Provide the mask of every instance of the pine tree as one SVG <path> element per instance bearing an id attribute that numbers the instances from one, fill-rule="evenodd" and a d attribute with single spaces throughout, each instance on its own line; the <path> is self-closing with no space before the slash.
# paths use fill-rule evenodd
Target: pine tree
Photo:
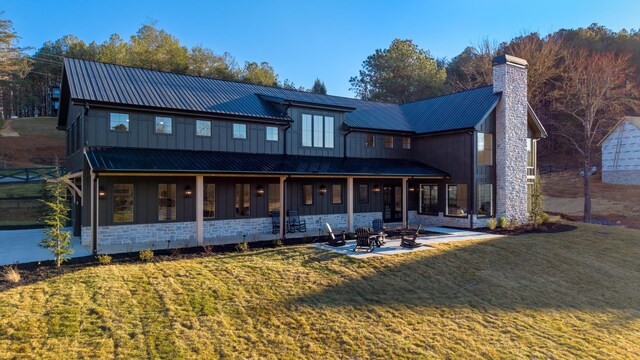
<path id="1" fill-rule="evenodd" d="M 327 94 L 327 89 L 325 83 L 319 79 L 316 79 L 311 89 L 311 93 L 325 95 Z"/>
<path id="2" fill-rule="evenodd" d="M 67 255 L 72 254 L 73 250 L 71 243 L 71 232 L 63 230 L 66 224 L 69 219 L 68 215 L 70 208 L 67 199 L 67 190 L 64 181 L 67 175 L 62 176 L 58 166 L 55 172 L 55 178 L 45 180 L 45 197 L 42 201 L 46 210 L 43 219 L 47 227 L 44 231 L 45 237 L 41 242 L 40 246 L 49 250 L 55 257 L 57 266 L 61 266 L 62 262 L 67 260 Z"/>

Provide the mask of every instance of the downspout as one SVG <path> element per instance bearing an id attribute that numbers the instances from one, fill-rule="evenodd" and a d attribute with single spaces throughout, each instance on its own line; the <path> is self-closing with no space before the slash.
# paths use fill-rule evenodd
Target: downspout
<path id="1" fill-rule="evenodd" d="M 288 124 L 283 130 L 283 155 L 287 156 L 287 133 L 286 135 L 287 130 L 291 128 L 291 124 Z"/>
<path id="2" fill-rule="evenodd" d="M 349 129 L 345 134 L 343 138 L 343 158 L 347 158 L 347 137 L 352 131 L 350 128 Z"/>

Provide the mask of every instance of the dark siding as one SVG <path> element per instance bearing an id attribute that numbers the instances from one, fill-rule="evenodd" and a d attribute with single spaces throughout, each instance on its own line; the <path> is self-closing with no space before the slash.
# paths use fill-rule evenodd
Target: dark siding
<path id="1" fill-rule="evenodd" d="M 465 131 L 461 133 L 445 134 L 432 136 L 416 137 L 412 139 L 412 147 L 411 154 L 413 159 L 424 163 L 446 172 L 450 174 L 452 180 L 466 180 L 470 178 L 470 169 L 472 164 L 470 156 L 473 137 Z"/>
<path id="2" fill-rule="evenodd" d="M 288 180 L 287 205 L 287 209 L 297 209 L 301 215 L 341 214 L 346 213 L 346 200 L 347 192 L 345 179 L 338 179 L 334 178 L 320 179 L 308 178 L 310 179 L 292 179 Z M 342 184 L 343 199 L 342 204 L 333 206 L 331 190 L 333 184 Z M 303 205 L 302 192 L 302 186 L 310 183 L 313 187 L 313 205 Z M 327 186 L 327 193 L 320 196 L 319 189 L 321 185 Z"/>
<path id="3" fill-rule="evenodd" d="M 368 158 L 410 158 L 411 150 L 402 149 L 402 142 L 403 136 L 396 135 L 392 135 L 394 138 L 394 144 L 393 149 L 387 149 L 384 145 L 385 134 L 375 133 L 374 148 L 366 147 L 366 139 L 367 133 L 354 131 L 347 135 L 347 157 Z"/>

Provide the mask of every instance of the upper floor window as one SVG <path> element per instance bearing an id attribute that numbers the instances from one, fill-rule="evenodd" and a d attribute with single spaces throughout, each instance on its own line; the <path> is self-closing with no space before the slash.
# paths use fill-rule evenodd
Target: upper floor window
<path id="1" fill-rule="evenodd" d="M 486 165 L 493 165 L 493 135 L 490 133 L 477 132 L 477 163 L 479 166 Z"/>
<path id="2" fill-rule="evenodd" d="M 129 131 L 129 114 L 119 113 L 110 113 L 110 129 L 116 131 L 122 131 L 124 132 Z"/>
<path id="3" fill-rule="evenodd" d="M 403 137 L 402 140 L 402 148 L 405 149 L 411 149 L 411 138 L 409 137 Z"/>
<path id="4" fill-rule="evenodd" d="M 278 141 L 278 127 L 268 126 L 266 128 L 266 140 L 269 141 Z"/>
<path id="5" fill-rule="evenodd" d="M 177 198 L 176 193 L 176 184 L 158 184 L 158 221 L 165 221 L 176 220 L 176 202 Z"/>
<path id="6" fill-rule="evenodd" d="M 365 146 L 369 148 L 371 148 L 375 147 L 375 135 L 370 133 L 369 133 L 367 134 L 366 135 L 365 142 Z"/>
<path id="7" fill-rule="evenodd" d="M 155 132 L 158 134 L 172 134 L 172 118 L 168 117 L 156 117 L 155 120 Z"/>
<path id="8" fill-rule="evenodd" d="M 384 139 L 384 147 L 387 149 L 393 149 L 394 145 L 394 140 L 393 136 L 385 136 Z"/>
<path id="9" fill-rule="evenodd" d="M 195 121 L 196 129 L 196 135 L 199 136 L 204 136 L 208 137 L 211 136 L 211 122 L 206 120 L 197 120 Z"/>
<path id="10" fill-rule="evenodd" d="M 247 133 L 246 124 L 240 124 L 234 123 L 233 126 L 233 138 L 238 139 L 246 139 L 247 137 Z"/>
<path id="11" fill-rule="evenodd" d="M 302 114 L 302 146 L 323 148 L 334 148 L 334 118 L 329 116 Z"/>
<path id="12" fill-rule="evenodd" d="M 134 218 L 133 188 L 133 184 L 114 184 L 113 193 L 113 223 L 133 222 Z"/>

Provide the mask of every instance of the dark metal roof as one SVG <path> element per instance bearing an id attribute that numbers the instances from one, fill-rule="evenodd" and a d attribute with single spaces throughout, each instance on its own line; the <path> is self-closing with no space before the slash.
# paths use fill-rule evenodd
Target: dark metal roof
<path id="1" fill-rule="evenodd" d="M 314 104 L 329 107 L 345 112 L 345 124 L 353 128 L 396 131 L 415 133 L 458 129 L 462 126 L 472 127 L 482 121 L 489 105 L 497 102 L 499 95 L 493 94 L 490 87 L 482 88 L 402 105 L 374 102 L 335 96 L 314 94 L 300 91 L 156 71 L 84 60 L 65 58 L 64 62 L 63 87 L 67 82 L 72 100 L 170 110 L 256 118 L 280 121 L 290 121 L 289 117 L 270 104 L 278 99 L 293 104 Z M 67 120 L 60 118 L 59 125 L 63 126 Z M 61 107 L 68 106 L 62 102 Z"/>
<path id="2" fill-rule="evenodd" d="M 447 131 L 460 129 L 473 128 L 483 120 L 496 106 L 500 98 L 500 94 L 494 94 L 492 85 L 475 89 L 454 93 L 420 101 L 404 104 L 400 106 L 409 122 L 416 133 L 426 133 Z"/>
<path id="3" fill-rule="evenodd" d="M 92 170 L 99 172 L 131 173 L 135 172 L 156 173 L 197 173 L 242 174 L 300 175 L 385 176 L 432 177 L 448 177 L 449 174 L 417 161 L 394 159 L 371 159 L 305 156 L 272 154 L 263 154 L 152 149 L 105 147 L 91 147 L 86 149 L 86 156 Z"/>

